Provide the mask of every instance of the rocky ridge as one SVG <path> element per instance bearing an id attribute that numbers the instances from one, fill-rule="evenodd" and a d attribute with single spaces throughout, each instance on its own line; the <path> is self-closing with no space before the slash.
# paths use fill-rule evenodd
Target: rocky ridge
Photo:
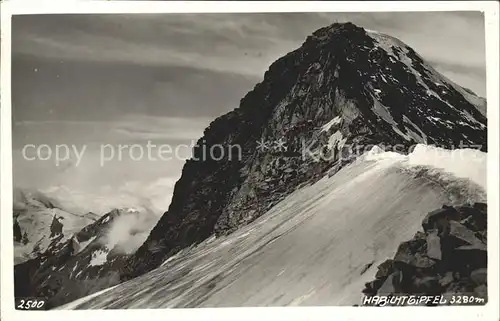
<path id="1" fill-rule="evenodd" d="M 462 302 L 455 302 L 466 305 L 487 303 L 487 205 L 483 203 L 455 207 L 445 205 L 441 208 L 429 213 L 422 222 L 423 231 L 418 231 L 411 240 L 400 244 L 393 259 L 389 259 L 379 265 L 374 281 L 365 284 L 365 288 L 362 292 L 369 297 L 380 296 L 396 297 L 406 295 L 429 295 L 441 296 L 450 305 L 453 295 L 455 300 L 460 297 Z M 395 306 L 398 301 L 394 298 L 393 302 Z"/>
<path id="2" fill-rule="evenodd" d="M 398 40 L 389 36 L 367 31 L 350 23 L 336 24 L 318 30 L 308 37 L 301 47 L 279 59 L 271 65 L 261 82 L 241 100 L 240 107 L 214 120 L 206 130 L 194 150 L 194 157 L 186 162 L 180 180 L 176 183 L 171 204 L 146 241 L 131 259 L 123 276 L 124 280 L 140 275 L 156 267 L 165 259 L 186 247 L 200 242 L 212 235 L 227 234 L 260 216 L 294 190 L 306 184 L 311 184 L 326 174 L 332 175 L 340 168 L 374 145 L 400 146 L 403 152 L 418 143 L 434 144 L 450 149 L 457 148 L 461 145 L 473 145 L 482 150 L 486 150 L 486 118 L 478 109 L 480 99 L 439 74 L 412 49 Z M 225 147 L 222 157 L 202 157 L 202 147 L 209 148 L 216 145 Z M 240 152 L 236 155 L 233 146 L 240 146 Z"/>

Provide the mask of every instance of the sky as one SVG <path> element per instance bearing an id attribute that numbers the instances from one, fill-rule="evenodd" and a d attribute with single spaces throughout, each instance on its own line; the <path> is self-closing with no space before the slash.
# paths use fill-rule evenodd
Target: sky
<path id="1" fill-rule="evenodd" d="M 108 199 L 106 206 L 111 207 L 132 197 L 150 201 L 154 192 L 155 207 L 160 211 L 168 206 L 174 183 L 180 175 L 184 159 L 165 161 L 137 161 L 125 156 L 120 160 L 113 159 L 102 166 L 102 145 L 144 144 L 148 141 L 175 146 L 191 143 L 201 137 L 204 128 L 216 117 L 237 107 L 241 98 L 259 82 L 270 64 L 283 55 L 299 47 L 308 35 L 317 29 L 332 23 L 350 21 L 360 26 L 395 36 L 412 47 L 437 69 L 454 81 L 482 96 L 486 95 L 484 20 L 480 12 L 415 13 L 301 13 L 97 15 L 38 15 L 13 17 L 12 34 L 12 103 L 14 162 L 14 185 L 41 189 L 59 193 L 92 193 Z M 63 166 L 56 166 L 54 159 L 29 161 L 22 157 L 21 150 L 28 144 L 39 145 L 73 144 L 77 150 L 89 145 L 78 164 L 74 154 Z M 85 197 L 80 197 L 80 206 L 95 206 Z"/>

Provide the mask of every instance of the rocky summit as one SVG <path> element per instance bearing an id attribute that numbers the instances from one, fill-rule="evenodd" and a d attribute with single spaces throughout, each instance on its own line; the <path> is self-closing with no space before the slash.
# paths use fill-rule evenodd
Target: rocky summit
<path id="1" fill-rule="evenodd" d="M 375 276 L 375 280 L 366 284 L 363 293 L 369 296 L 428 295 L 434 295 L 443 297 L 443 302 L 450 304 L 452 299 L 467 297 L 471 302 L 455 302 L 455 304 L 485 304 L 487 300 L 487 205 L 483 203 L 456 207 L 446 206 L 429 213 L 422 223 L 423 231 L 417 232 L 413 239 L 400 245 L 393 259 L 389 259 L 378 266 L 378 271 Z"/>
<path id="2" fill-rule="evenodd" d="M 201 241 L 213 234 L 229 233 L 258 217 L 298 187 L 315 182 L 327 173 L 332 174 L 372 145 L 399 146 L 403 153 L 416 143 L 434 144 L 449 149 L 467 145 L 485 151 L 487 135 L 485 111 L 485 101 L 441 75 L 411 48 L 395 38 L 361 28 L 351 23 L 336 23 L 318 30 L 308 37 L 301 47 L 284 56 L 271 65 L 260 83 L 242 99 L 238 108 L 214 120 L 206 130 L 194 150 L 194 158 L 186 162 L 180 179 L 176 184 L 171 205 L 151 233 L 147 240 L 130 261 L 124 279 L 134 277 L 155 268 L 165 259 L 181 249 Z M 223 154 L 204 158 L 201 151 L 216 145 L 225 147 Z M 236 156 L 234 145 L 241 148 Z"/>
<path id="3" fill-rule="evenodd" d="M 71 239 L 62 243 L 57 251 L 49 251 L 16 267 L 16 295 L 47 296 L 53 305 L 58 305 L 148 272 L 182 249 L 197 244 L 210 237 L 228 234 L 253 221 L 297 189 L 316 182 L 326 175 L 334 175 L 338 170 L 375 145 L 385 148 L 397 148 L 400 153 L 408 153 L 415 144 L 433 144 L 448 149 L 469 147 L 486 151 L 487 132 L 484 99 L 454 83 L 439 73 L 411 48 L 396 38 L 361 28 L 351 23 L 336 23 L 316 31 L 297 49 L 280 58 L 269 67 L 262 81 L 241 100 L 238 108 L 214 120 L 205 130 L 194 149 L 192 158 L 186 162 L 175 186 L 171 204 L 139 249 L 134 254 L 118 255 L 109 249 L 103 250 L 97 242 L 94 249 L 91 242 L 80 251 L 74 250 Z M 90 233 L 79 233 L 72 239 L 81 245 L 107 228 L 102 219 L 96 222 L 99 229 L 86 228 Z M 90 263 L 99 255 L 104 258 L 97 266 Z M 448 253 L 434 249 L 431 256 L 436 257 Z"/>

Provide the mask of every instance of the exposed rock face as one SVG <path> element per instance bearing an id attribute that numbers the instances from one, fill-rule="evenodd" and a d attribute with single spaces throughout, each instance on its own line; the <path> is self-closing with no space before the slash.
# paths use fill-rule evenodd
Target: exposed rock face
<path id="1" fill-rule="evenodd" d="M 55 215 L 54 217 L 50 227 L 50 238 L 52 238 L 62 234 L 63 225 Z"/>
<path id="2" fill-rule="evenodd" d="M 130 257 L 106 251 L 106 261 L 97 266 L 91 265 L 94 253 L 102 248 L 94 239 L 82 249 L 81 244 L 101 235 L 107 226 L 102 219 L 90 225 L 71 239 L 60 242 L 36 258 L 16 267 L 16 295 L 48 296 L 52 305 L 58 305 L 150 271 L 181 249 L 198 243 L 213 235 L 227 234 L 254 220 L 296 189 L 315 182 L 326 174 L 333 175 L 342 167 L 373 146 L 399 146 L 398 151 L 405 152 L 416 143 L 436 144 L 448 149 L 459 148 L 461 143 L 486 151 L 486 118 L 478 109 L 483 100 L 440 75 L 413 50 L 395 38 L 365 30 L 350 23 L 332 25 L 318 30 L 305 41 L 301 47 L 279 59 L 269 67 L 262 81 L 242 99 L 238 108 L 214 120 L 206 130 L 194 150 L 193 158 L 187 161 L 176 184 L 171 204 L 141 247 Z M 417 258 L 409 255 L 427 242 L 424 237 L 415 244 L 407 244 L 399 259 L 427 268 L 434 261 L 424 256 Z M 474 221 L 461 225 L 482 224 Z M 472 253 L 477 248 L 461 251 Z M 432 256 L 440 254 L 434 249 Z"/>
<path id="3" fill-rule="evenodd" d="M 180 179 L 176 184 L 171 205 L 151 233 L 148 239 L 128 264 L 124 279 L 136 276 L 155 268 L 165 259 L 183 248 L 199 242 L 214 234 L 228 233 L 255 219 L 298 187 L 312 183 L 326 173 L 333 174 L 343 165 L 370 148 L 370 144 L 399 145 L 401 151 L 416 143 L 436 144 L 449 149 L 458 148 L 462 142 L 486 150 L 486 117 L 478 111 L 480 99 L 439 74 L 412 49 L 396 39 L 388 36 L 366 31 L 350 23 L 332 25 L 318 30 L 298 49 L 277 60 L 265 74 L 264 80 L 242 99 L 239 108 L 217 119 L 207 128 L 194 151 L 194 158 L 186 162 Z M 222 146 L 225 154 L 203 157 L 203 152 L 214 146 Z"/>
<path id="4" fill-rule="evenodd" d="M 15 231 L 13 232 L 14 238 L 14 242 L 22 242 L 23 236 L 21 229 L 17 220 L 18 219 L 14 219 L 13 230 Z"/>
<path id="5" fill-rule="evenodd" d="M 369 296 L 382 295 L 396 296 L 401 295 L 440 295 L 447 299 L 456 294 L 483 298 L 484 302 L 473 302 L 477 304 L 485 304 L 487 300 L 487 268 L 487 209 L 486 204 L 478 203 L 459 207 L 445 206 L 428 214 L 422 224 L 424 232 L 418 232 L 413 239 L 400 245 L 394 258 L 386 261 L 380 265 L 374 281 L 367 283 L 363 293 Z"/>

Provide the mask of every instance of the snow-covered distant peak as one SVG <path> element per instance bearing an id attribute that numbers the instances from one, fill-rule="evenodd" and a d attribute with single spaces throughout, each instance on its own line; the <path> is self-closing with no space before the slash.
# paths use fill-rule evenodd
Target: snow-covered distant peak
<path id="1" fill-rule="evenodd" d="M 15 262 L 18 263 L 34 257 L 39 253 L 43 253 L 51 247 L 61 244 L 69 239 L 82 228 L 96 220 L 96 215 L 92 213 L 85 215 L 79 215 L 65 209 L 55 200 L 38 191 L 29 191 L 15 188 L 14 193 L 14 206 L 13 210 L 15 227 L 18 231 L 15 246 Z"/>

